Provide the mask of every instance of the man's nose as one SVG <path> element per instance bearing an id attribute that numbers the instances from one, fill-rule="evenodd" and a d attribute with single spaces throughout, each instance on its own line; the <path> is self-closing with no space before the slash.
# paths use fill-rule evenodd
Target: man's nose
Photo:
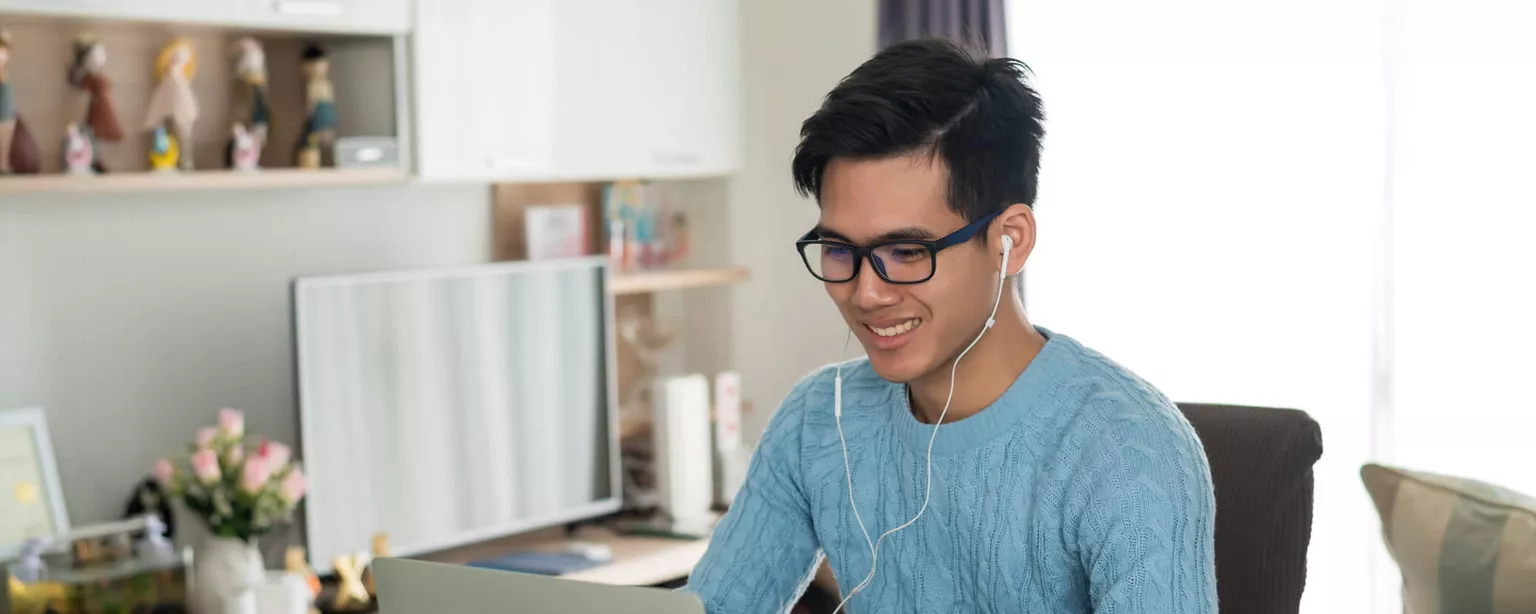
<path id="1" fill-rule="evenodd" d="M 862 309 L 869 310 L 894 304 L 899 301 L 899 295 L 894 285 L 887 282 L 881 277 L 876 269 L 878 260 L 872 256 L 864 259 L 860 264 L 862 268 L 852 282 L 856 285 L 853 297 L 853 304 Z"/>

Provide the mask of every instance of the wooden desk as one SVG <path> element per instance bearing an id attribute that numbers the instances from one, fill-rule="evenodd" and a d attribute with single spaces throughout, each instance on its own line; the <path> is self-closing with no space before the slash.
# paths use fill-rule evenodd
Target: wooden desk
<path id="1" fill-rule="evenodd" d="M 706 551 L 708 539 L 693 540 L 621 535 L 605 528 L 583 527 L 573 538 L 567 539 L 563 530 L 549 530 L 516 536 L 418 557 L 424 560 L 462 564 L 499 557 L 523 549 L 558 551 L 568 547 L 572 541 L 607 545 L 613 551 L 613 561 L 607 564 L 562 576 L 569 579 L 616 585 L 646 586 L 671 582 L 687 577 Z"/>

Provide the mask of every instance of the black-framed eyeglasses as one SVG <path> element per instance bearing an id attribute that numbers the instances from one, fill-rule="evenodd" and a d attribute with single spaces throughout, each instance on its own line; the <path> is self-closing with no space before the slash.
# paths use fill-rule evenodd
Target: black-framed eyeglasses
<path id="1" fill-rule="evenodd" d="M 978 219 L 958 230 L 935 241 L 901 239 L 861 247 L 834 240 L 820 239 L 815 229 L 809 232 L 796 242 L 796 246 L 808 271 L 823 282 L 840 283 L 851 281 L 858 275 L 864 260 L 868 259 L 880 278 L 891 284 L 917 284 L 930 280 L 936 272 L 936 256 L 943 249 L 969 241 L 999 214 L 994 213 Z"/>

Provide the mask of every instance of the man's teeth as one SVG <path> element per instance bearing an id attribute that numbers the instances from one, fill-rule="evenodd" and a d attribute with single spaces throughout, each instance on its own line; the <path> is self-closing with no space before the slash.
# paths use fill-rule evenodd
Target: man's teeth
<path id="1" fill-rule="evenodd" d="M 877 335 L 883 337 L 892 337 L 907 332 L 916 328 L 921 324 L 921 320 L 915 318 L 900 324 L 885 328 L 868 327 Z"/>

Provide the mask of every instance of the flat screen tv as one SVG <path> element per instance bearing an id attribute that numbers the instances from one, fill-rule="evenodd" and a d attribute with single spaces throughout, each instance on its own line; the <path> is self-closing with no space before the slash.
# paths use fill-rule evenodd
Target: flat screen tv
<path id="1" fill-rule="evenodd" d="M 324 572 L 334 556 L 368 550 L 374 533 L 387 533 L 393 556 L 411 556 L 614 512 L 621 506 L 612 307 L 605 259 L 594 258 L 308 278 L 297 280 L 294 290 L 302 459 L 311 486 L 304 508 L 307 546 L 313 562 Z"/>

